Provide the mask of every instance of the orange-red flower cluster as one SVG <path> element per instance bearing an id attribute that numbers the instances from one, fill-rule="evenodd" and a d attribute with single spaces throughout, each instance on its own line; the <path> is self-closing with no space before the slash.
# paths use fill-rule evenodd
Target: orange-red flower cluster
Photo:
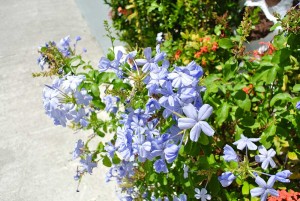
<path id="1" fill-rule="evenodd" d="M 249 94 L 253 88 L 253 86 L 251 83 L 248 87 L 244 87 L 242 90 L 247 94 Z"/>
<path id="2" fill-rule="evenodd" d="M 179 59 L 182 52 L 181 50 L 177 50 L 175 54 L 175 60 L 178 60 Z"/>
<path id="3" fill-rule="evenodd" d="M 121 8 L 123 7 L 118 7 L 118 11 L 120 14 L 127 15 L 128 14 L 128 10 Z"/>
<path id="4" fill-rule="evenodd" d="M 296 191 L 291 190 L 288 192 L 285 190 L 278 190 L 279 195 L 278 197 L 272 196 L 271 195 L 268 199 L 268 201 L 300 201 L 300 193 L 298 192 L 294 192 Z"/>
<path id="5" fill-rule="evenodd" d="M 199 51 L 197 51 L 194 55 L 195 58 L 199 58 L 202 54 L 207 53 L 210 51 L 210 50 L 215 52 L 218 48 L 219 47 L 217 42 L 215 41 L 212 42 L 210 37 L 206 36 L 202 38 L 200 38 L 197 40 L 201 43 L 202 43 L 203 46 L 201 47 Z"/>

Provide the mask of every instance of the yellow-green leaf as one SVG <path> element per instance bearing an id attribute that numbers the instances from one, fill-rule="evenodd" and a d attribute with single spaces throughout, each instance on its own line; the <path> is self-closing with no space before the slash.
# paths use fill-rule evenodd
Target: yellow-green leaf
<path id="1" fill-rule="evenodd" d="M 288 158 L 292 160 L 298 160 L 297 154 L 294 152 L 288 152 Z"/>

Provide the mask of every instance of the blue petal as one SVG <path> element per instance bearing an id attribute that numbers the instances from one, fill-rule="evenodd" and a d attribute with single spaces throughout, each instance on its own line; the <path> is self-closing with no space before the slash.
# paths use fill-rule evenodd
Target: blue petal
<path id="1" fill-rule="evenodd" d="M 183 107 L 183 109 L 182 109 L 186 116 L 192 119 L 197 120 L 197 115 L 198 117 L 197 110 L 192 104 L 188 104 L 187 106 Z"/>
<path id="2" fill-rule="evenodd" d="M 208 118 L 212 113 L 213 109 L 210 105 L 206 104 L 205 104 L 199 109 L 198 116 L 198 120 L 201 121 Z"/>
<path id="3" fill-rule="evenodd" d="M 208 123 L 204 121 L 200 121 L 199 123 L 201 126 L 202 131 L 208 136 L 213 136 L 214 135 L 214 131 Z"/>
<path id="4" fill-rule="evenodd" d="M 191 140 L 196 142 L 196 140 L 197 142 L 200 135 L 201 129 L 201 125 L 198 123 L 191 129 L 190 134 L 190 138 Z"/>
<path id="5" fill-rule="evenodd" d="M 265 192 L 264 188 L 257 188 L 259 187 L 252 189 L 250 191 L 252 197 L 256 197 L 261 195 Z"/>
<path id="6" fill-rule="evenodd" d="M 178 127 L 181 129 L 187 129 L 191 128 L 197 123 L 194 119 L 188 118 L 179 118 L 178 121 Z"/>

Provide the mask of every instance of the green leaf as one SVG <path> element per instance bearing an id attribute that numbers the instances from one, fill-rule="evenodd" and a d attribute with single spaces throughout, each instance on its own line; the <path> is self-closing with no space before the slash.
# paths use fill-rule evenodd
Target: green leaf
<path id="1" fill-rule="evenodd" d="M 232 58 L 228 60 L 225 64 L 222 72 L 223 72 L 224 79 L 227 81 L 231 79 L 235 78 L 236 73 L 238 65 L 237 61 Z"/>
<path id="2" fill-rule="evenodd" d="M 112 157 L 112 160 L 113 164 L 119 164 L 121 160 L 119 158 L 116 154 L 115 152 L 113 159 Z"/>
<path id="3" fill-rule="evenodd" d="M 217 25 L 216 27 L 215 25 L 214 32 L 217 36 L 221 35 L 221 25 Z"/>
<path id="4" fill-rule="evenodd" d="M 97 147 L 97 151 L 99 152 L 103 152 L 104 150 L 104 146 L 102 142 L 100 142 Z"/>
<path id="5" fill-rule="evenodd" d="M 288 158 L 291 160 L 298 160 L 297 154 L 294 152 L 288 152 Z"/>
<path id="6" fill-rule="evenodd" d="M 265 92 L 265 88 L 262 86 L 256 86 L 255 89 L 255 91 L 260 92 Z"/>
<path id="7" fill-rule="evenodd" d="M 251 100 L 250 100 L 248 95 L 244 92 L 243 91 L 239 91 L 234 95 L 235 101 L 239 107 L 246 111 L 250 111 L 251 107 Z"/>
<path id="8" fill-rule="evenodd" d="M 209 141 L 208 136 L 203 133 L 201 133 L 199 138 L 199 142 L 203 145 L 208 145 L 209 143 Z"/>
<path id="9" fill-rule="evenodd" d="M 107 157 L 109 156 L 104 156 L 103 160 L 102 161 L 103 165 L 107 167 L 111 167 L 112 165 L 111 160 Z"/>
<path id="10" fill-rule="evenodd" d="M 300 84 L 295 84 L 292 90 L 294 92 L 300 92 Z"/>
<path id="11" fill-rule="evenodd" d="M 149 178 L 149 181 L 152 182 L 156 179 L 156 173 L 152 173 Z"/>
<path id="12" fill-rule="evenodd" d="M 148 6 L 147 13 L 149 13 L 158 8 L 160 6 L 154 1 L 153 1 L 150 6 L 149 8 Z"/>
<path id="13" fill-rule="evenodd" d="M 72 67 L 76 67 L 81 64 L 81 61 L 80 56 L 75 56 L 77 57 L 72 58 L 70 62 L 70 64 Z"/>
<path id="14" fill-rule="evenodd" d="M 278 35 L 275 36 L 272 44 L 278 49 L 282 49 L 282 48 L 286 47 L 287 39 L 287 37 L 282 34 Z"/>
<path id="15" fill-rule="evenodd" d="M 107 83 L 111 84 L 111 83 L 115 78 L 116 80 L 116 74 L 112 72 L 104 72 L 100 73 L 97 77 L 97 83 L 99 84 L 103 83 Z"/>
<path id="16" fill-rule="evenodd" d="M 100 95 L 100 93 L 99 88 L 97 84 L 93 84 L 91 87 L 92 94 L 96 97 L 99 97 Z"/>
<path id="17" fill-rule="evenodd" d="M 270 102 L 270 106 L 273 106 L 276 102 L 280 100 L 281 101 L 286 101 L 284 102 L 292 100 L 291 99 L 291 95 L 287 93 L 280 93 L 278 94 L 277 94 L 272 98 Z"/>
<path id="18" fill-rule="evenodd" d="M 244 195 L 249 195 L 250 187 L 248 182 L 246 181 L 243 182 L 242 193 Z"/>
<path id="19" fill-rule="evenodd" d="M 111 49 L 108 50 L 107 58 L 111 61 L 113 61 L 115 57 L 114 51 Z"/>
<path id="20" fill-rule="evenodd" d="M 276 68 L 275 67 L 269 70 L 268 71 L 266 77 L 267 75 L 266 79 L 266 83 L 269 84 L 273 83 L 274 82 L 276 78 L 277 72 Z"/>
<path id="21" fill-rule="evenodd" d="M 211 154 L 208 158 L 207 156 L 207 161 L 209 164 L 210 165 L 214 164 L 215 162 L 216 164 L 215 158 L 213 154 Z"/>
<path id="22" fill-rule="evenodd" d="M 223 38 L 219 40 L 219 46 L 224 49 L 229 49 L 233 47 L 234 45 L 232 41 L 233 40 L 231 40 L 228 38 Z"/>
<path id="23" fill-rule="evenodd" d="M 222 123 L 227 119 L 229 113 L 230 105 L 226 102 L 224 102 L 219 108 L 215 114 L 217 115 L 216 120 L 216 121 L 219 126 L 223 124 Z"/>
<path id="24" fill-rule="evenodd" d="M 100 100 L 92 100 L 93 105 L 98 108 L 102 110 L 105 108 L 105 104 Z"/>

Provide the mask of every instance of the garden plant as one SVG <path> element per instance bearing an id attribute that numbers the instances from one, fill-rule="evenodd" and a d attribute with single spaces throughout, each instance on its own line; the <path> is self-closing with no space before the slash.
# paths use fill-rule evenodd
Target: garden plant
<path id="1" fill-rule="evenodd" d="M 245 8 L 243 14 L 235 14 L 239 2 L 226 0 L 226 6 L 218 5 L 216 1 L 131 1 L 106 1 L 112 8 L 112 16 L 114 27 L 121 31 L 119 35 L 128 45 L 128 52 L 114 51 L 114 41 L 109 24 L 105 23 L 107 34 L 113 46 L 106 56 L 101 58 L 96 68 L 82 59 L 82 52 L 77 53 L 76 46 L 81 37 L 76 37 L 73 42 L 69 36 L 56 43 L 52 41 L 39 48 L 40 55 L 38 62 L 43 71 L 33 74 L 33 76 L 51 76 L 54 82 L 46 84 L 43 93 L 43 104 L 47 115 L 52 118 L 55 125 L 67 126 L 75 130 L 87 130 L 91 134 L 76 142 L 72 157 L 80 162 L 73 178 L 80 183 L 86 174 L 92 174 L 94 168 L 102 164 L 110 168 L 106 175 L 106 181 L 116 181 L 119 187 L 118 195 L 121 200 L 167 200 L 182 201 L 198 199 L 202 201 L 211 200 L 300 200 L 300 194 L 300 143 L 300 14 L 297 5 L 291 8 L 283 19 L 268 29 L 279 31 L 272 41 L 261 43 L 261 47 L 254 51 L 246 51 L 245 44 L 253 35 L 253 30 L 258 27 L 259 8 Z M 97 142 L 98 146 L 94 150 L 89 146 L 92 141 Z M 145 3 L 142 10 L 141 2 Z"/>

